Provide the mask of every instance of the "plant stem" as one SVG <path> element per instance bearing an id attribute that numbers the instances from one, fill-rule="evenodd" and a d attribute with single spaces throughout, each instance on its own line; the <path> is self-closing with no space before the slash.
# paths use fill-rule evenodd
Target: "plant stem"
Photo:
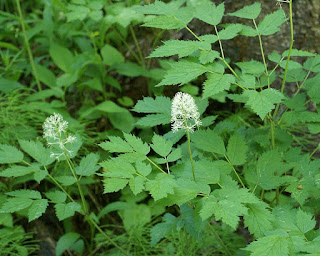
<path id="1" fill-rule="evenodd" d="M 214 25 L 214 27 L 216 34 L 218 38 L 219 45 L 222 58 L 223 59 L 225 59 L 224 53 L 221 41 L 219 35 L 216 25 Z"/>
<path id="2" fill-rule="evenodd" d="M 68 192 L 62 187 L 52 175 L 48 172 L 48 175 L 51 180 L 61 189 L 72 202 L 76 202 L 74 200 Z"/>
<path id="3" fill-rule="evenodd" d="M 239 79 L 241 78 L 236 74 L 236 73 L 231 67 L 225 60 L 226 59 L 224 59 L 220 57 L 219 58 L 220 60 L 224 62 L 224 63 L 229 69 L 231 71 L 233 75 Z"/>
<path id="4" fill-rule="evenodd" d="M 36 82 L 39 91 L 41 91 L 42 90 L 40 82 L 38 76 L 37 70 L 36 70 L 33 57 L 29 42 L 26 32 L 25 25 L 22 13 L 20 4 L 20 0 L 16 0 L 17 9 L 18 9 L 20 23 L 23 33 L 25 43 L 25 47 L 26 46 L 29 58 L 32 69 Z"/>
<path id="5" fill-rule="evenodd" d="M 155 163 L 149 158 L 147 156 L 147 160 L 158 169 L 162 172 L 166 174 L 168 174 L 164 171 Z"/>
<path id="6" fill-rule="evenodd" d="M 318 151 L 319 147 L 318 145 L 310 155 L 309 158 L 310 160 L 317 151 Z"/>
<path id="7" fill-rule="evenodd" d="M 185 26 L 186 29 L 199 41 L 203 41 L 187 26 Z"/>
<path id="8" fill-rule="evenodd" d="M 225 244 L 224 243 L 222 239 L 220 238 L 219 234 L 218 234 L 210 223 L 208 223 L 210 229 L 214 235 L 218 240 L 221 245 L 224 249 L 227 255 L 232 256 L 232 255 Z"/>
<path id="9" fill-rule="evenodd" d="M 92 218 L 88 215 L 87 217 L 86 215 L 88 222 L 91 222 L 100 233 L 110 242 L 125 255 L 128 256 L 128 253 L 122 248 L 118 245 L 103 231 Z"/>
<path id="10" fill-rule="evenodd" d="M 138 51 L 138 54 L 140 58 L 141 62 L 144 67 L 146 66 L 144 59 L 144 57 L 138 42 L 134 31 L 131 25 L 129 25 L 129 28 L 134 41 L 136 47 Z"/>
<path id="11" fill-rule="evenodd" d="M 265 73 L 267 77 L 268 83 L 268 88 L 270 88 L 270 84 L 268 71 L 266 62 L 262 43 L 261 35 L 256 24 L 255 20 L 253 18 L 253 22 L 255 27 L 258 34 L 258 36 L 260 48 L 261 53 L 265 69 Z"/>
<path id="12" fill-rule="evenodd" d="M 285 69 L 282 83 L 281 88 L 281 93 L 282 91 L 283 93 L 286 80 L 288 69 L 288 67 L 290 59 L 291 53 L 293 46 L 294 40 L 293 27 L 292 10 L 292 0 L 290 0 L 289 5 L 290 24 L 290 45 L 287 59 Z M 280 103 L 278 103 L 275 110 L 273 117 L 274 120 L 276 118 L 279 109 Z"/>
<path id="13" fill-rule="evenodd" d="M 270 125 L 271 137 L 272 149 L 276 148 L 275 147 L 275 143 L 274 128 L 274 123 L 272 119 L 270 112 L 269 115 Z"/>
<path id="14" fill-rule="evenodd" d="M 243 188 L 246 188 L 240 177 L 235 169 L 233 165 L 227 156 L 224 154 L 224 156 L 227 161 L 231 166 L 238 179 L 241 184 Z"/>

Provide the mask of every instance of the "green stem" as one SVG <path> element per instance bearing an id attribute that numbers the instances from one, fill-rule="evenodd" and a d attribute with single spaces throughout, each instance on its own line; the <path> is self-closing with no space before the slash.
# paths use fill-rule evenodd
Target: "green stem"
<path id="1" fill-rule="evenodd" d="M 242 181 L 242 180 L 235 169 L 233 165 L 227 156 L 224 154 L 224 156 L 228 163 L 229 163 L 238 179 L 241 184 L 243 188 L 246 188 L 243 182 Z"/>
<path id="2" fill-rule="evenodd" d="M 318 151 L 319 147 L 318 145 L 310 155 L 309 158 L 310 160 L 317 151 Z"/>
<path id="3" fill-rule="evenodd" d="M 271 115 L 269 112 L 270 127 L 271 135 L 272 149 L 275 149 L 275 142 L 274 127 L 274 123 L 272 119 Z"/>
<path id="4" fill-rule="evenodd" d="M 187 26 L 185 26 L 186 29 L 199 41 L 203 41 Z"/>
<path id="5" fill-rule="evenodd" d="M 88 215 L 87 218 L 88 222 L 91 222 L 100 233 L 110 242 L 125 255 L 128 256 L 129 254 L 122 248 L 118 245 L 103 231 L 92 218 Z"/>
<path id="6" fill-rule="evenodd" d="M 239 79 L 241 78 L 236 74 L 236 73 L 231 67 L 225 60 L 226 59 L 224 59 L 220 57 L 219 58 L 220 60 L 224 62 L 224 63 L 232 73 L 233 75 Z"/>
<path id="7" fill-rule="evenodd" d="M 75 202 L 74 200 L 68 192 L 62 187 L 52 175 L 48 172 L 48 175 L 51 180 L 63 191 L 70 200 L 70 201 Z"/>
<path id="8" fill-rule="evenodd" d="M 214 235 L 218 240 L 221 245 L 224 249 L 227 255 L 232 256 L 232 255 L 225 244 L 224 243 L 220 236 L 219 235 L 210 223 L 208 223 L 210 229 Z"/>
<path id="9" fill-rule="evenodd" d="M 292 0 L 290 0 L 289 5 L 290 24 L 290 45 L 287 59 L 285 69 L 282 83 L 281 88 L 281 92 L 285 91 L 284 90 L 286 80 L 288 69 L 288 67 L 290 59 L 291 53 L 293 46 L 294 41 L 293 28 L 292 8 Z M 273 117 L 274 120 L 276 118 L 279 109 L 280 103 L 278 103 L 275 110 Z"/>
<path id="10" fill-rule="evenodd" d="M 221 41 L 219 35 L 216 25 L 214 25 L 214 27 L 216 34 L 218 38 L 219 45 L 222 58 L 223 59 L 225 59 L 224 53 Z"/>
<path id="11" fill-rule="evenodd" d="M 144 57 L 142 53 L 141 49 L 138 42 L 134 31 L 131 25 L 129 25 L 129 28 L 134 41 L 136 47 L 138 51 L 138 54 L 140 58 L 141 62 L 145 68 L 146 65 L 145 64 Z"/>
<path id="12" fill-rule="evenodd" d="M 253 22 L 255 27 L 258 34 L 259 43 L 260 47 L 261 54 L 262 56 L 263 62 L 265 69 L 265 73 L 267 77 L 268 83 L 268 88 L 270 88 L 270 84 L 268 71 L 266 62 L 262 43 L 261 35 L 256 24 L 255 20 L 253 18 Z"/>
<path id="13" fill-rule="evenodd" d="M 155 163 L 149 158 L 147 156 L 147 160 L 158 169 L 162 172 L 166 174 L 168 174 L 164 171 Z"/>
<path id="14" fill-rule="evenodd" d="M 33 57 L 29 42 L 26 32 L 25 25 L 22 13 L 20 4 L 20 0 L 16 0 L 17 7 L 19 15 L 20 25 L 21 25 L 24 37 L 24 39 L 28 54 L 30 62 L 32 69 L 36 82 L 39 91 L 41 91 L 42 90 L 40 82 L 38 76 L 37 70 L 36 70 Z"/>

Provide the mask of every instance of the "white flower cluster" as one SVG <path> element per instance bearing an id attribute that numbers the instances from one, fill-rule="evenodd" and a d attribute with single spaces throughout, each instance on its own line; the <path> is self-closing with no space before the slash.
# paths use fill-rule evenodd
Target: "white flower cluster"
<path id="1" fill-rule="evenodd" d="M 185 129 L 191 132 L 193 132 L 196 126 L 197 127 L 198 127 L 202 124 L 200 120 L 200 115 L 198 109 L 192 96 L 186 93 L 178 92 L 175 96 L 172 103 L 171 112 L 171 123 L 172 131 L 175 132 L 179 130 L 180 129 Z"/>
<path id="2" fill-rule="evenodd" d="M 43 126 L 43 137 L 47 140 L 48 146 L 48 147 L 52 147 L 56 149 L 55 152 L 51 152 L 51 157 L 54 157 L 59 160 L 59 158 L 65 154 L 66 153 L 70 155 L 72 154 L 72 151 L 67 149 L 65 146 L 66 144 L 74 142 L 76 139 L 76 137 L 71 135 L 66 136 L 66 131 L 68 127 L 68 122 L 62 119 L 64 118 L 59 114 L 54 113 L 54 114 L 47 118 L 44 123 Z"/>

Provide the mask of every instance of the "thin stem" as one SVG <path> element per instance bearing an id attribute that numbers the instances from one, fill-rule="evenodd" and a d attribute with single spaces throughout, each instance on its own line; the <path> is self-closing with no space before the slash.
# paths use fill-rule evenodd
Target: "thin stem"
<path id="1" fill-rule="evenodd" d="M 87 218 L 88 222 L 91 222 L 100 233 L 110 242 L 125 255 L 128 256 L 128 253 L 122 248 L 118 245 L 103 231 L 92 218 L 88 215 Z"/>
<path id="2" fill-rule="evenodd" d="M 281 93 L 282 91 L 283 93 L 286 80 L 288 69 L 288 67 L 290 59 L 291 53 L 293 46 L 294 41 L 293 26 L 293 22 L 292 5 L 292 0 L 290 0 L 289 5 L 290 24 L 290 45 L 287 59 L 285 69 L 282 83 L 281 88 Z M 279 109 L 280 103 L 278 103 L 275 110 L 273 117 L 274 120 L 276 118 Z"/>
<path id="3" fill-rule="evenodd" d="M 220 60 L 224 62 L 224 63 L 229 69 L 231 71 L 233 75 L 239 79 L 241 78 L 236 74 L 236 73 L 231 67 L 225 60 L 226 59 L 224 59 L 220 57 L 219 58 Z"/>
<path id="4" fill-rule="evenodd" d="M 311 154 L 310 153 L 309 159 L 311 159 L 315 153 L 319 150 L 319 146 L 317 146 Z"/>
<path id="5" fill-rule="evenodd" d="M 274 123 L 272 119 L 271 115 L 269 112 L 270 127 L 271 135 L 272 149 L 275 149 L 275 142 L 274 127 Z"/>
<path id="6" fill-rule="evenodd" d="M 224 156 L 227 161 L 231 166 L 238 179 L 241 184 L 243 188 L 246 188 L 240 177 L 235 169 L 233 165 L 227 156 L 224 154 Z"/>
<path id="7" fill-rule="evenodd" d="M 261 35 L 256 24 L 255 20 L 253 18 L 253 22 L 257 32 L 258 32 L 258 36 L 260 48 L 261 53 L 263 61 L 263 62 L 265 69 L 265 73 L 267 77 L 268 83 L 268 88 L 270 88 L 270 84 L 268 71 L 266 62 L 262 43 Z"/>
<path id="8" fill-rule="evenodd" d="M 214 27 L 216 34 L 218 38 L 219 45 L 222 58 L 223 59 L 225 59 L 224 53 L 221 41 L 219 35 L 216 25 L 214 25 Z"/>
<path id="9" fill-rule="evenodd" d="M 199 41 L 203 41 L 195 34 L 194 33 L 188 26 L 185 26 L 186 29 Z"/>
<path id="10" fill-rule="evenodd" d="M 16 0 L 17 7 L 19 15 L 20 24 L 23 32 L 24 39 L 28 54 L 30 62 L 32 69 L 36 82 L 39 91 L 41 91 L 42 90 L 40 82 L 38 76 L 37 70 L 36 70 L 33 57 L 29 42 L 26 32 L 25 25 L 22 13 L 20 4 L 20 0 Z"/>
<path id="11" fill-rule="evenodd" d="M 158 169 L 162 172 L 166 174 L 168 174 L 164 171 L 155 163 L 149 158 L 147 156 L 147 160 Z"/>
<path id="12" fill-rule="evenodd" d="M 145 64 L 144 57 L 138 42 L 134 31 L 131 25 L 129 25 L 129 28 L 134 41 L 136 47 L 138 51 L 138 54 L 140 58 L 141 62 L 145 68 L 146 65 Z"/>
<path id="13" fill-rule="evenodd" d="M 74 200 L 66 190 L 62 187 L 50 173 L 48 173 L 49 178 L 61 189 L 72 202 L 76 202 Z"/>
<path id="14" fill-rule="evenodd" d="M 218 240 L 221 245 L 224 249 L 227 255 L 232 256 L 232 255 L 225 244 L 224 243 L 220 236 L 219 235 L 215 230 L 211 224 L 209 222 L 208 224 L 210 229 L 214 235 Z"/>

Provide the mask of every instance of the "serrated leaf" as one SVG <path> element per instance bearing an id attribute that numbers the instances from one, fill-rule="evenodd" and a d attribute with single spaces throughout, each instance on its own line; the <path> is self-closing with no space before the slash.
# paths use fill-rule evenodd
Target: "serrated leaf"
<path id="1" fill-rule="evenodd" d="M 238 17 L 240 18 L 251 19 L 256 19 L 259 15 L 261 11 L 261 3 L 254 3 L 254 4 L 246 6 L 243 8 L 237 11 L 232 13 L 229 13 L 226 15 Z"/>
<path id="2" fill-rule="evenodd" d="M 213 184 L 217 184 L 220 180 L 220 170 L 211 162 L 207 160 L 201 160 L 196 162 L 195 163 L 196 175 L 196 180 L 198 183 Z"/>
<path id="3" fill-rule="evenodd" d="M 136 162 L 136 168 L 137 172 L 144 176 L 146 176 L 150 174 L 152 170 L 152 169 L 150 164 L 147 164 L 141 161 L 137 161 L 139 162 Z"/>
<path id="4" fill-rule="evenodd" d="M 136 122 L 137 127 L 138 126 L 147 127 L 153 127 L 158 125 L 162 125 L 169 124 L 171 121 L 171 117 L 167 114 L 150 114 L 144 117 L 143 117 Z"/>
<path id="5" fill-rule="evenodd" d="M 69 232 L 60 237 L 57 243 L 56 248 L 56 256 L 59 256 L 63 254 L 65 250 L 72 247 L 72 245 L 74 245 L 76 241 L 80 238 L 80 234 L 72 232 Z"/>
<path id="6" fill-rule="evenodd" d="M 235 79 L 233 75 L 227 74 L 219 74 L 216 73 L 208 75 L 208 79 L 204 82 L 204 86 L 203 97 L 206 98 L 213 96 L 225 90 L 229 90 L 230 89 L 230 85 L 235 82 Z"/>
<path id="7" fill-rule="evenodd" d="M 258 25 L 258 29 L 260 34 L 263 35 L 271 35 L 281 30 L 279 28 L 287 19 L 285 15 L 285 13 L 282 8 L 281 8 L 276 11 L 264 17 L 264 18 Z"/>
<path id="8" fill-rule="evenodd" d="M 224 3 L 221 4 L 217 6 L 213 3 L 211 4 L 209 3 L 205 5 L 200 5 L 196 6 L 195 17 L 211 25 L 217 25 L 220 23 L 225 11 Z"/>
<path id="9" fill-rule="evenodd" d="M 65 193 L 61 191 L 52 191 L 45 193 L 46 197 L 52 201 L 56 203 L 62 203 L 66 201 L 67 197 Z"/>
<path id="10" fill-rule="evenodd" d="M 0 172 L 0 177 L 18 177 L 26 175 L 34 172 L 38 170 L 38 168 L 36 167 L 30 167 L 14 165 Z"/>
<path id="11" fill-rule="evenodd" d="M 109 151 L 113 153 L 127 153 L 134 152 L 133 148 L 125 141 L 122 138 L 113 136 L 110 136 L 108 137 L 109 141 L 103 142 L 99 144 L 100 147 L 107 151 Z"/>
<path id="12" fill-rule="evenodd" d="M 304 62 L 303 67 L 304 69 L 314 72 L 320 72 L 320 55 L 317 55 L 317 56 L 310 58 L 309 58 Z"/>
<path id="13" fill-rule="evenodd" d="M 196 41 L 171 40 L 168 41 L 165 41 L 164 44 L 155 49 L 150 55 L 149 58 L 161 57 L 165 57 L 172 56 L 178 54 L 179 58 L 182 58 L 190 55 L 201 48 L 202 49 L 206 50 L 210 50 L 212 45 L 206 42 Z"/>
<path id="14" fill-rule="evenodd" d="M 165 157 L 171 152 L 173 144 L 171 141 L 167 140 L 163 137 L 156 134 L 155 133 L 152 139 L 152 143 L 154 144 L 151 144 L 152 149 L 159 155 L 163 157 Z"/>
<path id="15" fill-rule="evenodd" d="M 177 16 L 171 15 L 167 15 L 163 16 L 157 16 L 150 20 L 149 20 L 142 25 L 142 26 L 147 27 L 157 28 L 170 30 L 171 29 L 182 29 L 186 24 L 180 20 L 175 17 Z"/>
<path id="16" fill-rule="evenodd" d="M 31 206 L 28 211 L 28 222 L 30 222 L 34 220 L 39 218 L 44 212 L 45 214 L 46 209 L 48 205 L 48 200 L 46 199 L 42 199 L 38 200 L 34 200 Z"/>
<path id="17" fill-rule="evenodd" d="M 150 97 L 144 97 L 143 100 L 138 100 L 137 104 L 134 106 L 133 111 L 137 112 L 138 113 L 165 113 L 169 115 L 170 117 L 171 113 L 171 99 L 167 97 L 160 96 L 156 96 L 156 98 L 154 99 Z"/>
<path id="18" fill-rule="evenodd" d="M 156 224 L 156 225 L 152 227 L 150 231 L 151 239 L 151 245 L 152 247 L 156 244 L 163 238 L 173 230 L 176 226 L 176 217 L 169 213 L 166 213 L 163 217 L 164 222 Z"/>
<path id="19" fill-rule="evenodd" d="M 164 79 L 158 84 L 155 86 L 170 85 L 185 84 L 196 78 L 206 72 L 207 72 L 207 68 L 204 66 L 200 64 L 183 60 L 185 61 L 174 62 L 176 63 L 170 64 L 172 69 L 169 69 L 164 77 Z"/>
<path id="20" fill-rule="evenodd" d="M 242 73 L 252 74 L 258 77 L 260 77 L 263 72 L 265 71 L 265 67 L 264 67 L 263 63 L 253 60 L 252 60 L 248 62 L 237 62 L 236 65 L 244 72 Z"/>
<path id="21" fill-rule="evenodd" d="M 146 189 L 151 192 L 150 193 L 154 199 L 156 201 L 162 198 L 166 198 L 168 194 L 173 194 L 174 192 L 174 188 L 178 186 L 175 180 L 172 175 L 170 175 L 163 173 L 159 173 L 154 180 L 151 180 L 146 183 Z"/>
<path id="22" fill-rule="evenodd" d="M 246 143 L 243 138 L 240 135 L 236 134 L 235 134 L 230 137 L 227 148 L 227 155 L 229 159 L 233 165 L 241 165 L 245 163 L 246 159 L 246 154 L 248 150 L 248 147 Z"/>
<path id="23" fill-rule="evenodd" d="M 145 143 L 139 138 L 131 134 L 124 133 L 124 137 L 126 140 L 134 150 L 134 151 L 143 155 L 147 155 L 150 151 L 150 148 L 147 143 Z"/>
<path id="24" fill-rule="evenodd" d="M 104 193 L 107 193 L 116 192 L 122 189 L 128 184 L 129 180 L 120 178 L 105 178 L 103 181 L 104 185 L 103 183 L 104 189 Z"/>
<path id="25" fill-rule="evenodd" d="M 268 230 L 272 229 L 272 225 L 271 221 L 272 219 L 272 215 L 270 211 L 266 209 L 267 207 L 266 203 L 261 202 L 258 204 L 247 204 L 248 212 L 244 216 L 244 223 L 246 228 L 247 226 L 251 234 L 254 234 L 256 238 L 262 237 Z"/>
<path id="26" fill-rule="evenodd" d="M 99 170 L 100 168 L 97 164 L 99 160 L 100 156 L 98 154 L 94 153 L 90 153 L 90 154 L 86 156 L 87 157 L 81 159 L 80 164 L 78 168 L 76 168 L 76 172 L 78 175 L 85 176 L 89 176 L 95 174 L 95 172 Z"/>
<path id="27" fill-rule="evenodd" d="M 0 144 L 0 164 L 7 164 L 18 163 L 22 161 L 24 156 L 22 152 L 14 147 L 12 146 L 7 145 L 3 144 Z"/>
<path id="28" fill-rule="evenodd" d="M 135 6 L 134 9 L 139 12 L 145 14 L 161 15 L 174 14 L 184 2 L 185 1 L 180 0 L 172 2 L 166 3 L 156 0 L 155 2 L 147 5 L 139 6 Z"/>
<path id="29" fill-rule="evenodd" d="M 219 36 L 220 40 L 229 40 L 237 36 L 242 29 L 243 29 L 242 24 L 230 24 L 224 29 L 220 31 L 219 32 Z"/>
<path id="30" fill-rule="evenodd" d="M 67 218 L 74 216 L 75 212 L 80 212 L 81 210 L 81 205 L 75 202 L 69 202 L 71 203 L 63 204 L 57 204 L 54 206 L 56 211 L 57 218 L 61 221 Z"/>
<path id="31" fill-rule="evenodd" d="M 108 160 L 101 163 L 100 164 L 104 169 L 102 173 L 102 175 L 106 177 L 117 178 L 133 178 L 133 173 L 134 175 L 136 171 L 135 168 L 129 163 L 124 161 L 119 158 L 112 158 Z"/>
<path id="32" fill-rule="evenodd" d="M 304 234 L 311 230 L 315 228 L 316 222 L 316 221 L 311 214 L 308 213 L 303 211 L 299 208 L 296 215 L 296 222 L 297 226 L 302 233 Z"/>
<path id="33" fill-rule="evenodd" d="M 256 241 L 252 242 L 250 245 L 243 249 L 251 252 L 250 256 L 289 256 L 288 243 L 288 241 L 286 237 L 282 237 L 278 235 L 271 235 L 264 237 L 260 238 Z"/>
<path id="34" fill-rule="evenodd" d="M 301 50 L 295 49 L 291 49 L 290 56 L 293 57 L 311 57 L 316 56 L 316 54 L 308 52 L 308 51 Z M 289 53 L 289 50 L 285 50 L 282 54 L 282 57 L 287 57 Z"/>
<path id="35" fill-rule="evenodd" d="M 41 195 L 39 191 L 33 190 L 23 189 L 19 189 L 21 190 L 17 190 L 5 193 L 8 195 L 19 198 L 32 199 L 41 199 Z"/>
<path id="36" fill-rule="evenodd" d="M 0 213 L 11 213 L 19 211 L 24 209 L 28 207 L 32 204 L 33 200 L 32 199 L 22 198 L 8 198 L 6 202 L 3 204 L 1 210 L 0 208 Z"/>
<path id="37" fill-rule="evenodd" d="M 56 158 L 50 157 L 51 151 L 50 149 L 44 147 L 42 143 L 39 141 L 35 141 L 19 140 L 19 143 L 22 149 L 27 153 L 34 159 L 43 165 L 48 165 L 54 162 Z"/>
<path id="38" fill-rule="evenodd" d="M 201 64 L 203 64 L 212 63 L 216 58 L 220 57 L 220 53 L 216 51 L 212 50 L 208 50 L 210 51 L 201 51 L 199 56 L 199 60 Z M 197 94 L 196 92 L 195 94 Z"/>
<path id="39" fill-rule="evenodd" d="M 136 195 L 143 191 L 144 187 L 144 184 L 146 180 L 146 178 L 140 176 L 136 176 L 134 179 L 130 179 L 129 182 L 129 186 L 132 191 L 134 195 Z"/>
<path id="40" fill-rule="evenodd" d="M 208 129 L 209 130 L 199 130 L 194 132 L 191 136 L 192 141 L 194 145 L 198 148 L 207 152 L 212 152 L 221 154 L 225 154 L 225 148 L 224 143 L 222 139 L 218 134 L 213 131 Z"/>
<path id="41" fill-rule="evenodd" d="M 242 30 L 240 31 L 240 35 L 246 36 L 249 37 L 254 37 L 258 35 L 257 30 L 250 26 L 244 25 L 242 25 Z"/>
<path id="42" fill-rule="evenodd" d="M 275 104 L 280 103 L 284 98 L 283 94 L 280 92 L 274 89 L 269 88 L 259 92 L 258 91 L 248 90 L 244 91 L 243 96 L 247 97 L 246 106 L 248 106 L 263 120 L 267 114 L 271 112 L 271 110 L 275 108 Z"/>

